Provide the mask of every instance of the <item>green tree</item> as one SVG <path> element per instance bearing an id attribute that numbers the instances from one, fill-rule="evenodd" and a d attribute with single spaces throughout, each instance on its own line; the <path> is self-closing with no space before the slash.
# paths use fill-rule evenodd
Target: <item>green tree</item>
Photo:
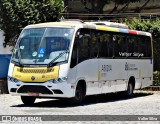
<path id="1" fill-rule="evenodd" d="M 111 2 L 114 3 L 113 9 L 109 12 L 110 14 L 115 12 L 116 10 L 116 13 L 125 12 L 128 8 L 129 4 L 132 3 L 144 1 L 144 2 L 139 8 L 135 8 L 137 9 L 133 11 L 137 12 L 141 12 L 144 8 L 151 0 L 81 0 L 81 1 L 87 10 L 88 10 L 92 13 L 97 13 L 95 14 L 101 13 L 101 14 L 103 13 L 103 9 L 106 4 L 108 4 L 108 6 Z M 117 11 L 117 10 L 119 6 L 119 5 L 123 5 L 122 9 Z M 91 7 L 87 7 L 87 3 L 91 3 Z"/>
<path id="2" fill-rule="evenodd" d="M 62 0 L 0 0 L 0 29 L 2 29 L 4 31 L 5 41 L 4 45 L 9 44 L 7 45 L 11 45 L 11 46 L 15 44 L 15 41 L 24 26 L 31 24 L 46 22 L 49 22 L 56 21 L 61 17 L 61 13 L 63 10 Z"/>

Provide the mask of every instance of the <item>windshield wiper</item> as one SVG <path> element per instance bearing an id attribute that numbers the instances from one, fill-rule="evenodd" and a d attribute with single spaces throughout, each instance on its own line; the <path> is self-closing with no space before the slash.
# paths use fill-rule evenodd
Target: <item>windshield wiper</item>
<path id="1" fill-rule="evenodd" d="M 48 63 L 48 67 L 51 67 L 55 61 L 65 54 L 65 53 L 69 53 L 69 51 L 67 50 L 61 53 L 50 62 Z"/>

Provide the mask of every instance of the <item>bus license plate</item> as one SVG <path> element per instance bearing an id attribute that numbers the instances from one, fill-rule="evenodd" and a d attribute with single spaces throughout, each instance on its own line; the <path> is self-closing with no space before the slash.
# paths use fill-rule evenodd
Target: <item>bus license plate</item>
<path id="1" fill-rule="evenodd" d="M 31 96 L 39 96 L 39 93 L 28 92 L 28 95 Z"/>

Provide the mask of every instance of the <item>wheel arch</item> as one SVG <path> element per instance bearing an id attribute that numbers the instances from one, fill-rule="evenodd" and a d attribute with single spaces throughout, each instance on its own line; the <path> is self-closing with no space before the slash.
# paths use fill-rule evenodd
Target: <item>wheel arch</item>
<path id="1" fill-rule="evenodd" d="M 128 88 L 128 84 L 131 83 L 133 86 L 134 89 L 135 87 L 136 80 L 134 76 L 130 76 L 128 82 L 127 86 Z"/>
<path id="2" fill-rule="evenodd" d="M 84 91 L 84 95 L 86 95 L 87 85 L 86 80 L 84 78 L 80 78 L 80 79 L 76 81 L 76 84 L 75 91 L 78 85 L 82 85 Z"/>

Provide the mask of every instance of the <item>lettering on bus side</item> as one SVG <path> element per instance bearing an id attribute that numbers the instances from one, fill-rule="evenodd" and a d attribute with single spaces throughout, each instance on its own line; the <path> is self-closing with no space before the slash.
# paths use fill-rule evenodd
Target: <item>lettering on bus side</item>
<path id="1" fill-rule="evenodd" d="M 119 52 L 119 56 L 124 57 L 144 57 L 144 54 L 142 53 L 133 52 L 135 53 L 122 52 Z"/>
<path id="2" fill-rule="evenodd" d="M 102 65 L 102 72 L 107 72 L 112 71 L 112 65 Z"/>
<path id="3" fill-rule="evenodd" d="M 138 69 L 136 66 L 136 64 L 131 64 L 126 62 L 125 67 L 125 71 L 137 71 Z"/>

